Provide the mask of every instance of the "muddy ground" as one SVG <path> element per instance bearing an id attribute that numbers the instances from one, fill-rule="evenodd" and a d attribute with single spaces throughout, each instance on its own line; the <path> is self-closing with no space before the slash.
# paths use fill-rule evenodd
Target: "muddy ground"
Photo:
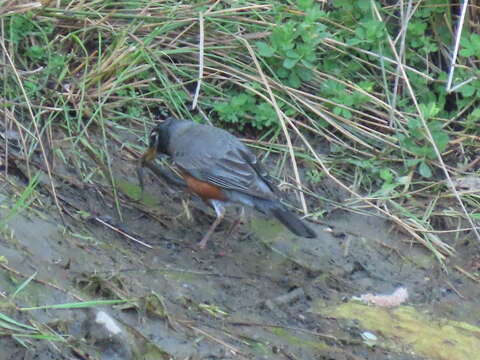
<path id="1" fill-rule="evenodd" d="M 442 239 L 455 248 L 457 255 L 448 259 L 444 268 L 429 251 L 398 231 L 396 227 L 381 217 L 330 209 L 321 223 L 311 225 L 320 235 L 315 240 L 295 238 L 278 224 L 252 212 L 238 232 L 227 238 L 226 234 L 235 211 L 217 232 L 204 251 L 195 246 L 213 220 L 213 213 L 191 196 L 161 183 L 148 174 L 146 191 L 140 199 L 132 158 L 124 157 L 114 170 L 119 188 L 120 220 L 108 185 L 75 182 L 73 169 L 57 168 L 65 181 L 57 184 L 60 205 L 64 211 L 63 222 L 45 184 L 29 208 L 15 209 L 18 190 L 25 180 L 14 174 L 3 179 L 1 217 L 16 213 L 4 224 L 0 241 L 0 312 L 22 323 L 34 326 L 44 334 L 59 334 L 64 341 L 53 341 L 20 336 L 18 331 L 2 328 L 0 359 L 295 359 L 459 359 L 480 359 L 480 289 L 475 275 L 480 269 L 477 243 L 468 236 Z M 398 307 L 385 308 L 364 304 L 353 298 L 366 293 L 391 293 L 402 285 L 410 292 L 407 302 Z M 23 310 L 19 308 L 69 303 L 100 299 L 122 299 L 126 303 L 86 308 Z M 14 293 L 32 273 L 35 278 L 13 297 Z M 135 242 L 118 231 L 150 244 L 151 249 Z M 113 224 L 114 231 L 101 222 Z"/>

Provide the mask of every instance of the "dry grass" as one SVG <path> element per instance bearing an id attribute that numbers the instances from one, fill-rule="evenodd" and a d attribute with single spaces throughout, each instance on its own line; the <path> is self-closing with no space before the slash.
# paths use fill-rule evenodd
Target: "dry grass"
<path id="1" fill-rule="evenodd" d="M 406 44 L 406 31 L 414 13 L 422 9 L 422 2 L 398 2 L 397 7 L 373 8 L 374 15 L 380 22 L 392 22 L 386 16 L 396 11 L 397 32 L 387 35 L 388 51 L 367 50 L 332 37 L 325 38 L 320 45 L 319 53 L 337 54 L 340 60 L 337 73 L 316 69 L 312 80 L 297 89 L 288 86 L 279 80 L 256 51 L 255 41 L 268 39 L 278 10 L 271 2 L 244 2 L 236 7 L 220 1 L 186 5 L 171 1 L 158 2 L 144 1 L 118 3 L 111 1 L 32 2 L 25 4 L 9 0 L 0 12 L 3 84 L 1 116 L 3 120 L 2 133 L 13 132 L 19 145 L 16 149 L 6 135 L 2 147 L 12 161 L 25 161 L 28 178 L 39 169 L 48 175 L 50 192 L 62 212 L 55 185 L 66 177 L 59 164 L 68 164 L 77 170 L 78 182 L 100 182 L 108 185 L 117 210 L 121 216 L 120 199 L 122 195 L 116 184 L 115 161 L 134 162 L 144 147 L 144 140 L 160 108 L 178 117 L 218 123 L 212 105 L 215 101 L 228 100 L 230 90 L 244 91 L 271 105 L 280 125 L 275 131 L 266 132 L 261 140 L 250 143 L 281 154 L 286 161 L 280 162 L 275 175 L 297 189 L 301 212 L 314 221 L 323 211 L 317 204 L 320 197 L 312 188 L 316 182 L 306 179 L 306 169 L 323 173 L 350 195 L 348 202 L 329 206 L 379 213 L 388 218 L 416 241 L 428 248 L 442 261 L 454 252 L 456 240 L 469 231 L 480 241 L 475 219 L 469 215 L 479 206 L 478 189 L 456 190 L 456 179 L 469 175 L 478 175 L 479 136 L 458 126 L 476 105 L 475 100 L 459 109 L 457 118 L 436 117 L 450 134 L 449 146 L 443 152 L 438 148 L 418 101 L 419 87 L 411 82 L 425 81 L 425 92 L 432 86 L 446 86 L 437 61 L 425 56 L 423 69 L 410 66 L 411 50 Z M 409 134 L 408 123 L 411 118 L 419 119 L 437 158 L 428 161 L 435 175 L 432 179 L 420 178 L 413 167 L 387 192 L 382 192 L 379 170 L 388 168 L 394 176 L 404 167 L 406 160 L 416 156 L 399 142 L 398 134 Z M 362 94 L 367 100 L 359 105 L 347 105 L 336 99 L 322 96 L 320 91 L 327 80 L 341 85 L 345 95 Z M 348 64 L 345 59 L 357 63 L 374 84 L 369 91 L 348 77 Z M 333 35 L 343 30 L 354 35 L 357 29 L 325 17 L 324 21 Z M 26 22 L 31 31 L 19 40 L 19 31 L 13 17 L 23 13 L 27 13 Z M 327 143 L 336 150 L 319 154 L 318 143 Z M 466 16 L 473 22 L 478 19 L 478 10 L 472 7 Z M 111 144 L 121 145 L 122 154 L 111 153 Z M 460 66 L 474 69 L 475 63 L 467 61 Z M 446 25 L 453 25 L 454 14 L 446 20 Z M 344 116 L 338 109 L 349 111 L 352 117 Z M 291 6 L 284 11 L 299 12 Z M 442 44 L 444 53 L 451 44 Z M 370 172 L 372 163 L 378 170 Z M 189 109 L 193 101 L 196 111 Z M 32 47 L 40 54 L 32 54 Z"/>

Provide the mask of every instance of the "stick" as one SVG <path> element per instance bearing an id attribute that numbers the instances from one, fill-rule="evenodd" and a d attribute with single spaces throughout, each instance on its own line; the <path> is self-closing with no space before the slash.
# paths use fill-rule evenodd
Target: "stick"
<path id="1" fill-rule="evenodd" d="M 196 107 L 202 82 L 204 69 L 204 21 L 203 14 L 201 11 L 199 14 L 199 31 L 200 35 L 199 44 L 199 76 L 192 105 L 192 109 L 193 111 Z"/>

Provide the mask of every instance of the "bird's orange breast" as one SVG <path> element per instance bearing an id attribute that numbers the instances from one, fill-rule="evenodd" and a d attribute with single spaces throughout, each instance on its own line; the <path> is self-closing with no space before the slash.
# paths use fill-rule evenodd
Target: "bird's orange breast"
<path id="1" fill-rule="evenodd" d="M 189 190 L 197 195 L 205 201 L 210 199 L 215 200 L 226 201 L 228 200 L 221 188 L 217 186 L 210 183 L 199 180 L 196 178 L 185 172 L 183 172 L 183 176 Z"/>

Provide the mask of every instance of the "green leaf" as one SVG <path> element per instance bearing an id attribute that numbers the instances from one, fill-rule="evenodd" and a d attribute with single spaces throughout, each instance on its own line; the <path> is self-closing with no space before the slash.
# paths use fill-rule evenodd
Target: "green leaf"
<path id="1" fill-rule="evenodd" d="M 346 42 L 346 44 L 351 46 L 355 46 L 363 42 L 364 41 L 359 38 L 355 37 L 353 37 L 349 38 Z"/>
<path id="2" fill-rule="evenodd" d="M 355 5 L 364 12 L 369 11 L 371 7 L 371 3 L 368 1 L 359 1 L 355 2 Z"/>
<path id="3" fill-rule="evenodd" d="M 400 185 L 406 185 L 411 183 L 411 177 L 409 176 L 401 176 L 403 177 L 398 177 L 396 183 L 398 183 Z"/>
<path id="4" fill-rule="evenodd" d="M 302 59 L 301 62 L 306 68 L 310 69 L 314 67 L 314 66 L 311 62 L 306 60 L 307 59 Z"/>
<path id="5" fill-rule="evenodd" d="M 448 134 L 444 131 L 440 131 L 442 132 L 436 132 L 432 133 L 432 136 L 440 152 L 443 152 L 446 148 L 449 142 L 449 138 Z"/>
<path id="6" fill-rule="evenodd" d="M 57 71 L 61 71 L 65 65 L 66 61 L 66 57 L 64 56 L 59 55 L 55 55 L 51 57 L 51 58 L 48 65 L 49 67 L 50 68 Z"/>
<path id="7" fill-rule="evenodd" d="M 300 57 L 300 56 L 295 50 L 291 49 L 286 52 L 286 56 L 293 59 L 299 59 Z"/>
<path id="8" fill-rule="evenodd" d="M 477 108 L 473 110 L 473 112 L 468 115 L 468 120 L 474 122 L 480 120 L 480 108 Z"/>
<path id="9" fill-rule="evenodd" d="M 298 8 L 304 11 L 308 10 L 312 7 L 314 3 L 313 0 L 297 0 Z"/>
<path id="10" fill-rule="evenodd" d="M 30 330 L 36 331 L 37 329 L 28 325 L 18 322 L 12 318 L 8 317 L 8 316 L 1 313 L 0 314 L 0 320 L 7 322 L 16 326 L 24 328 Z"/>
<path id="11" fill-rule="evenodd" d="M 91 301 L 78 302 L 70 303 L 47 305 L 42 306 L 30 307 L 20 308 L 20 311 L 27 311 L 47 309 L 70 309 L 89 308 L 93 308 L 104 305 L 112 305 L 125 303 L 130 300 L 93 300 Z"/>
<path id="12" fill-rule="evenodd" d="M 413 167 L 415 166 L 423 160 L 419 159 L 407 159 L 405 163 L 406 163 L 407 167 Z"/>
<path id="13" fill-rule="evenodd" d="M 353 115 L 350 110 L 346 109 L 343 109 L 342 107 L 342 111 L 341 114 L 345 117 L 343 118 L 350 119 L 354 116 Z"/>
<path id="14" fill-rule="evenodd" d="M 10 38 L 13 43 L 18 44 L 22 40 L 33 32 L 34 28 L 34 23 L 25 15 L 19 14 L 15 14 L 11 16 L 10 29 Z"/>
<path id="15" fill-rule="evenodd" d="M 418 37 L 424 35 L 425 32 L 427 27 L 427 23 L 424 20 L 420 21 L 416 20 L 418 21 L 411 21 L 408 26 L 408 35 L 414 37 Z"/>
<path id="16" fill-rule="evenodd" d="M 247 103 L 248 99 L 248 96 L 245 94 L 241 94 L 237 96 L 236 96 L 231 99 L 231 104 L 236 107 L 239 107 Z"/>
<path id="17" fill-rule="evenodd" d="M 313 73 L 310 69 L 301 67 L 300 67 L 295 70 L 295 71 L 299 78 L 303 81 L 310 81 L 313 77 Z"/>
<path id="18" fill-rule="evenodd" d="M 465 97 L 469 97 L 473 96 L 476 92 L 477 88 L 469 84 L 467 84 L 461 87 L 459 92 Z"/>
<path id="19" fill-rule="evenodd" d="M 420 119 L 414 118 L 410 118 L 412 119 L 409 119 L 407 124 L 409 129 L 411 130 L 418 129 L 422 127 L 422 121 L 421 123 Z"/>
<path id="20" fill-rule="evenodd" d="M 309 43 L 303 45 L 297 46 L 297 51 L 300 55 L 300 57 L 308 62 L 312 63 L 316 62 L 317 59 L 315 51 L 315 46 L 314 46 Z"/>
<path id="21" fill-rule="evenodd" d="M 420 154 L 420 155 L 432 160 L 436 158 L 437 157 L 433 147 L 430 144 L 427 146 L 422 147 L 422 151 Z"/>
<path id="22" fill-rule="evenodd" d="M 362 89 L 368 92 L 372 92 L 374 88 L 375 82 L 371 81 L 363 80 L 365 81 L 359 81 L 357 85 Z"/>
<path id="23" fill-rule="evenodd" d="M 429 178 L 432 176 L 432 172 L 429 166 L 423 161 L 420 164 L 418 169 L 421 176 L 425 178 Z"/>
<path id="24" fill-rule="evenodd" d="M 386 182 L 389 183 L 391 183 L 393 179 L 393 175 L 389 168 L 382 168 L 379 173 L 380 178 Z"/>
<path id="25" fill-rule="evenodd" d="M 45 55 L 45 49 L 42 47 L 36 45 L 32 45 L 26 52 L 27 56 L 34 60 L 38 60 L 42 59 Z"/>
<path id="26" fill-rule="evenodd" d="M 29 91 L 33 93 L 37 92 L 39 88 L 39 86 L 37 82 L 33 82 L 28 80 L 25 80 L 24 83 L 24 87 Z"/>
<path id="27" fill-rule="evenodd" d="M 440 110 L 440 108 L 436 106 L 437 105 L 433 102 L 428 103 L 430 104 L 420 104 L 419 106 L 423 116 L 426 120 L 430 119 L 435 116 L 437 115 Z"/>
<path id="28" fill-rule="evenodd" d="M 275 50 L 269 45 L 265 42 L 259 41 L 255 43 L 257 44 L 256 45 L 258 50 L 259 55 L 265 57 L 271 57 L 275 54 Z"/>
<path id="29" fill-rule="evenodd" d="M 319 18 L 326 17 L 326 13 L 323 11 L 317 6 L 314 6 L 307 10 L 306 13 L 305 19 L 304 21 L 310 24 L 315 24 L 317 29 L 321 31 L 325 29 L 326 27 L 325 25 L 318 22 Z"/>
<path id="30" fill-rule="evenodd" d="M 462 49 L 459 51 L 460 55 L 465 57 L 476 56 L 480 53 L 480 35 L 476 34 L 471 34 L 470 37 L 463 37 L 461 40 Z"/>
<path id="31" fill-rule="evenodd" d="M 391 183 L 387 183 L 387 182 L 382 185 L 381 189 L 374 194 L 376 196 L 385 196 L 391 193 L 398 185 L 398 184 Z"/>
<path id="32" fill-rule="evenodd" d="M 298 59 L 286 58 L 283 62 L 283 67 L 287 69 L 291 69 L 298 63 Z"/>
<path id="33" fill-rule="evenodd" d="M 353 37 L 352 40 L 356 38 L 360 40 L 358 41 L 364 40 L 366 37 L 366 31 L 364 27 L 357 26 L 355 30 L 356 37 Z M 351 44 L 351 41 L 349 41 L 348 44 Z"/>
<path id="34" fill-rule="evenodd" d="M 461 50 L 460 49 L 459 54 L 464 57 L 469 57 L 475 54 L 475 53 L 474 49 L 470 48 L 466 48 Z"/>
<path id="35" fill-rule="evenodd" d="M 297 76 L 295 72 L 291 72 L 289 78 L 288 77 L 288 82 L 291 87 L 296 88 L 300 87 L 301 83 L 301 81 L 298 76 Z"/>
<path id="36" fill-rule="evenodd" d="M 287 78 L 289 76 L 290 72 L 286 69 L 282 67 L 278 67 L 276 72 L 279 77 L 282 78 Z"/>
<path id="37" fill-rule="evenodd" d="M 336 106 L 333 109 L 333 113 L 337 114 L 335 115 L 340 115 L 342 114 L 342 110 L 344 110 L 340 107 Z"/>

